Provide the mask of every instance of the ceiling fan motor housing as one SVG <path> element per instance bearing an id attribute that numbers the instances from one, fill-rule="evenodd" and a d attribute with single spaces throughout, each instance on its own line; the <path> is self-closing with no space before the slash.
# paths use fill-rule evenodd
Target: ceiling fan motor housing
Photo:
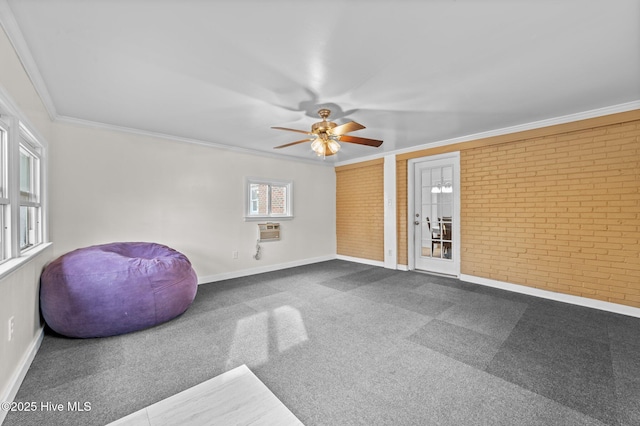
<path id="1" fill-rule="evenodd" d="M 318 122 L 313 124 L 311 132 L 315 134 L 318 134 L 325 133 L 329 130 L 337 126 L 335 122 L 331 122 L 322 120 L 324 121 Z"/>

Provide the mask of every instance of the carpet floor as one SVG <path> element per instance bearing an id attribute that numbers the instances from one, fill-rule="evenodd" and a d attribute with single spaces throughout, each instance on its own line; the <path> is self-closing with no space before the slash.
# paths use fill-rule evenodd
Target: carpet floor
<path id="1" fill-rule="evenodd" d="M 173 321 L 139 332 L 101 339 L 69 339 L 47 332 L 15 400 L 37 403 L 35 412 L 9 412 L 3 425 L 104 425 L 244 364 L 306 425 L 639 425 L 640 417 L 640 319 L 523 295 L 426 274 L 399 271 L 336 260 L 203 285 L 189 310 Z M 59 403 L 64 409 L 52 410 Z"/>

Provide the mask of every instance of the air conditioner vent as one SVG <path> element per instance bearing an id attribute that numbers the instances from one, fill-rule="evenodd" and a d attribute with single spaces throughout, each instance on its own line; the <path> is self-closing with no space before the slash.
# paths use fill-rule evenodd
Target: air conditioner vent
<path id="1" fill-rule="evenodd" d="M 258 224 L 259 234 L 259 242 L 276 241 L 280 240 L 280 223 L 265 223 L 263 224 Z"/>

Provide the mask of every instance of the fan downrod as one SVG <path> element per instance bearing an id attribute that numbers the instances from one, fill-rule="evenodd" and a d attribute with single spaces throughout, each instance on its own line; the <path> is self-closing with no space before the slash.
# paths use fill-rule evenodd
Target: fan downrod
<path id="1" fill-rule="evenodd" d="M 326 121 L 326 119 L 330 116 L 331 112 L 329 109 L 327 109 L 323 108 L 318 111 L 319 116 L 324 120 L 322 121 Z"/>

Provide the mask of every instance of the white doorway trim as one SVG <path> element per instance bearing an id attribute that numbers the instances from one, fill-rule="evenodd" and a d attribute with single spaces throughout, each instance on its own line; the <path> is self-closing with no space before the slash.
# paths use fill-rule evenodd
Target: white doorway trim
<path id="1" fill-rule="evenodd" d="M 454 221 L 458 227 L 453 233 L 453 254 L 456 264 L 454 276 L 460 277 L 460 257 L 461 253 L 460 240 L 460 203 L 461 199 L 460 192 L 460 151 L 447 153 L 412 159 L 408 160 L 407 177 L 408 175 L 407 194 L 408 203 L 407 210 L 407 229 L 408 251 L 408 270 L 415 270 L 416 261 L 415 256 L 415 227 L 414 222 L 415 200 L 414 187 L 415 189 L 415 170 L 416 164 L 430 161 L 441 160 L 451 160 L 456 166 L 457 175 L 454 180 L 453 184 L 454 194 Z"/>
<path id="2" fill-rule="evenodd" d="M 396 200 L 396 159 L 395 155 L 389 155 L 384 157 L 384 251 L 384 267 L 390 269 L 397 269 L 397 223 Z"/>

